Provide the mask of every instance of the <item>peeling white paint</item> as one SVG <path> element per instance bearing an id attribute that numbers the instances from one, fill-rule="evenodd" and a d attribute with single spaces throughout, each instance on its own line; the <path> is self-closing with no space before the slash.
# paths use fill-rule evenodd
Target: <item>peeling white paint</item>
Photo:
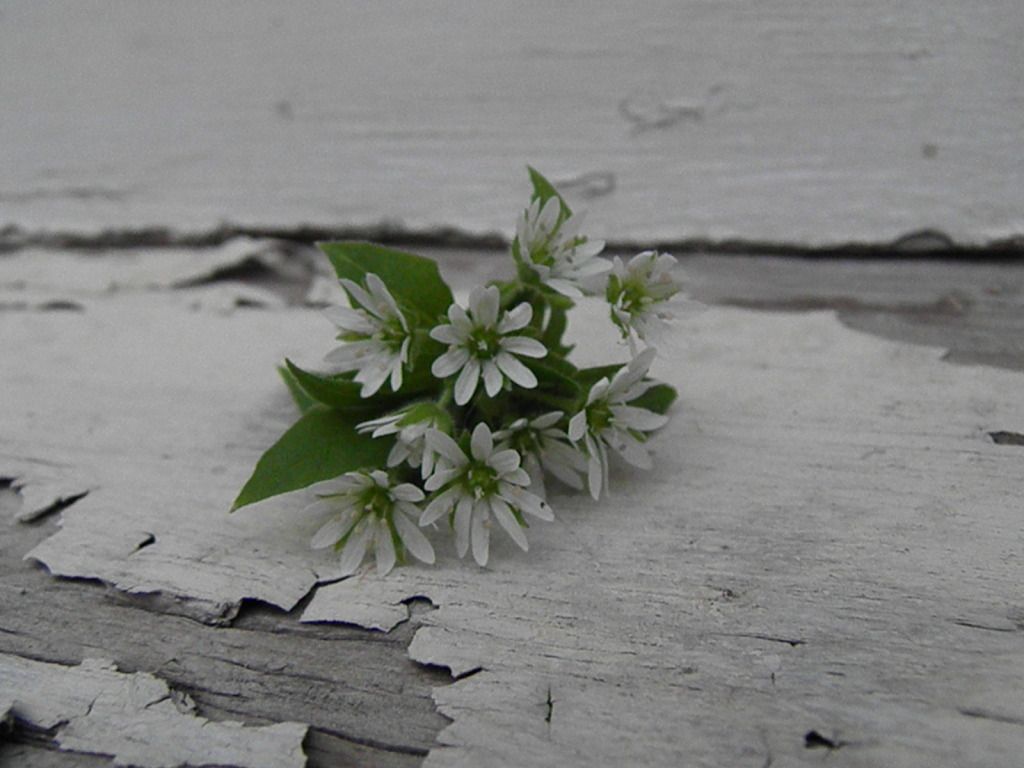
<path id="1" fill-rule="evenodd" d="M 403 567 L 381 581 L 371 572 L 320 588 L 307 610 L 312 617 L 381 625 L 402 596 L 424 595 L 435 602 L 409 648 L 413 660 L 448 667 L 463 680 L 434 690 L 440 711 L 454 720 L 427 761 L 428 766 L 595 765 L 763 765 L 767 759 L 795 763 L 821 756 L 804 748 L 805 732 L 836 733 L 847 743 L 833 758 L 844 765 L 987 765 L 1013 762 L 1024 747 L 1024 732 L 1004 723 L 1024 721 L 1019 695 L 1024 683 L 1024 633 L 1011 617 L 1020 614 L 1024 536 L 1019 521 L 1021 451 L 995 445 L 984 437 L 991 424 L 1024 424 L 1021 374 L 942 363 L 940 350 L 886 342 L 845 329 L 828 313 L 792 315 L 712 309 L 685 320 L 653 372 L 679 386 L 681 397 L 673 422 L 655 440 L 656 466 L 652 472 L 622 471 L 613 476 L 611 496 L 596 505 L 583 495 L 555 496 L 556 523 L 532 530 L 530 553 L 499 545 L 485 571 L 442 550 L 438 568 Z M 970 715 L 980 702 L 989 702 L 1003 720 Z M 581 351 L 591 357 L 602 342 L 586 336 Z M 576 326 L 590 330 L 601 320 L 593 313 Z M 964 621 L 1000 631 L 972 630 Z"/>
<path id="2" fill-rule="evenodd" d="M 0 653 L 0 685 L 3 689 L 6 709 L 20 721 L 40 730 L 56 729 L 54 740 L 62 750 L 113 756 L 115 765 L 145 768 L 176 768 L 180 766 L 230 765 L 245 768 L 299 768 L 306 764 L 302 744 L 308 726 L 293 722 L 251 728 L 235 721 L 215 722 L 196 715 L 193 701 L 170 690 L 164 681 L 146 673 L 124 674 L 110 661 L 89 658 L 76 667 L 45 663 Z"/>
<path id="3" fill-rule="evenodd" d="M 618 471 L 612 478 L 613 495 L 596 505 L 584 496 L 555 495 L 556 522 L 532 529 L 529 554 L 498 538 L 487 571 L 454 559 L 450 545 L 439 544 L 439 567 L 403 567 L 381 581 L 371 571 L 318 589 L 304 617 L 388 629 L 407 617 L 406 598 L 426 595 L 438 609 L 424 614 L 409 653 L 417 661 L 446 666 L 461 680 L 434 693 L 439 709 L 454 720 L 427 761 L 432 765 L 590 765 L 594 762 L 754 766 L 819 758 L 802 744 L 810 729 L 848 742 L 834 756 L 853 765 L 1011 764 L 1024 749 L 1018 692 L 1024 688 L 1019 509 L 1021 451 L 989 440 L 991 430 L 1024 431 L 1021 373 L 943 363 L 940 350 L 887 342 L 846 329 L 829 312 L 793 315 L 710 308 L 682 320 L 654 370 L 681 390 L 673 422 L 654 442 L 656 465 L 652 472 Z M 338 577 L 331 555 L 306 547 L 319 521 L 301 518 L 302 499 L 282 498 L 230 516 L 225 512 L 264 445 L 274 439 L 294 415 L 272 368 L 286 354 L 315 362 L 330 327 L 315 313 L 267 309 L 221 314 L 193 308 L 187 294 L 116 294 L 77 315 L 9 313 L 0 327 L 0 346 L 19 345 L 18 366 L 0 369 L 6 399 L 5 453 L 46 458 L 88 480 L 93 491 L 63 514 L 62 530 L 30 553 L 58 574 L 99 578 L 127 591 L 160 591 L 196 602 L 216 621 L 247 596 L 290 608 L 318 582 Z M 606 359 L 611 342 L 591 332 L 605 323 L 599 307 L 588 306 L 576 321 L 583 363 Z"/>

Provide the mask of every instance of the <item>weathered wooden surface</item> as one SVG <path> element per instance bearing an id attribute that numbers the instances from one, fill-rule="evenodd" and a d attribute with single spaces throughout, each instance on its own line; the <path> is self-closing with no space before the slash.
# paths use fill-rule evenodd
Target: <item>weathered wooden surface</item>
<path id="1" fill-rule="evenodd" d="M 0 685 L 11 703 L 7 708 L 10 715 L 38 730 L 51 731 L 62 750 L 112 755 L 115 765 L 161 768 L 182 765 L 243 765 L 255 768 L 294 768 L 306 765 L 302 745 L 307 728 L 294 722 L 246 729 L 239 722 L 213 722 L 195 715 L 195 704 L 186 697 L 173 694 L 164 682 L 146 673 L 126 674 L 119 672 L 114 662 L 87 658 L 80 666 L 70 667 L 28 660 L 14 655 L 0 654 Z"/>
<path id="2" fill-rule="evenodd" d="M 619 239 L 728 239 L 799 244 L 883 243 L 927 227 L 961 243 L 981 243 L 1024 234 L 1024 128 L 1022 122 L 1024 7 L 1017 0 L 793 1 L 772 4 L 684 2 L 629 4 L 463 2 L 443 7 L 418 2 L 350 3 L 133 3 L 22 1 L 4 3 L 0 25 L 0 223 L 31 232 L 90 232 L 164 226 L 179 234 L 231 224 L 262 226 L 387 224 L 416 232 L 451 226 L 471 233 L 510 232 L 526 188 L 524 163 L 536 164 L 592 210 L 592 234 Z"/>
<path id="3" fill-rule="evenodd" d="M 1005 366 L 1022 368 L 1022 267 L 690 259 L 689 271 L 696 295 L 726 305 L 687 319 L 660 373 L 678 382 L 684 396 L 673 427 L 658 439 L 658 468 L 649 475 L 619 475 L 617 495 L 598 505 L 571 496 L 554 499 L 560 520 L 539 534 L 529 555 L 503 550 L 487 572 L 444 557 L 442 569 L 402 569 L 384 583 L 366 577 L 320 588 L 287 615 L 269 608 L 234 608 L 244 595 L 291 606 L 331 573 L 329 558 L 303 549 L 302 519 L 275 517 L 289 502 L 243 518 L 222 513 L 253 459 L 290 417 L 271 367 L 283 353 L 315 356 L 325 340 L 323 321 L 287 303 L 305 294 L 314 269 L 299 253 L 284 262 L 273 243 L 231 244 L 209 260 L 258 286 L 196 280 L 211 271 L 185 254 L 15 254 L 0 261 L 0 343 L 19 354 L 0 370 L 4 408 L 0 474 L 42 486 L 45 501 L 91 492 L 68 508 L 55 537 L 53 515 L 0 532 L 0 651 L 68 666 L 99 655 L 128 672 L 148 672 L 195 698 L 201 717 L 266 724 L 291 720 L 313 725 L 306 747 L 311 764 L 403 765 L 418 762 L 442 732 L 431 763 L 573 763 L 605 743 L 601 756 L 671 764 L 783 765 L 824 759 L 843 765 L 1008 764 L 1024 747 L 1020 489 L 1024 462 L 1019 445 L 993 443 L 990 432 L 1022 435 L 1021 374 L 941 361 L 942 350 L 896 344 L 845 329 L 829 312 L 764 312 L 834 307 L 849 324 L 869 325 L 878 333 L 985 352 Z M 385 634 L 297 621 L 330 617 L 388 626 L 410 614 L 403 600 L 423 594 L 438 606 Z M 0 762 L 56 761 L 46 737 L 20 731 L 18 744 L 0 747 Z M 30 550 L 62 571 L 163 595 L 129 595 L 88 582 L 56 580 L 21 559 Z M 443 253 L 448 273 L 464 284 L 495 269 L 493 260 Z M 460 681 L 413 666 L 404 651 L 417 626 L 409 655 L 469 676 Z M 836 750 L 804 746 L 811 730 L 843 746 Z M 242 270 L 226 269 L 250 252 L 263 253 Z M 91 766 L 93 758 L 73 755 L 70 764 Z M 429 707 L 432 695 L 452 725 Z"/>
<path id="4" fill-rule="evenodd" d="M 773 315 L 715 308 L 683 324 L 653 373 L 680 387 L 683 407 L 656 442 L 656 469 L 649 474 L 625 473 L 613 480 L 614 495 L 598 506 L 581 496 L 554 498 L 559 521 L 538 532 L 528 555 L 497 558 L 486 573 L 457 563 L 432 570 L 404 569 L 388 580 L 366 575 L 319 588 L 305 617 L 381 623 L 402 596 L 427 595 L 437 606 L 409 647 L 412 658 L 474 675 L 436 693 L 441 711 L 452 719 L 428 765 L 592 765 L 599 762 L 738 766 L 809 760 L 804 735 L 813 730 L 843 742 L 839 765 L 1000 765 L 1024 755 L 1024 603 L 1022 599 L 1024 528 L 1019 500 L 1024 464 L 1019 448 L 996 445 L 989 432 L 1024 429 L 1024 375 L 942 364 L 939 351 L 889 343 L 845 329 L 831 314 Z M 586 345 L 593 356 L 595 318 L 587 327 Z"/>

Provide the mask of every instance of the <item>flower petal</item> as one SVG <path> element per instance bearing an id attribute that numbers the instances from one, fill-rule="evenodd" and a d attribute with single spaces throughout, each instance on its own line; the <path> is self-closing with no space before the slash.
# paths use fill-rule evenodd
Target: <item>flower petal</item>
<path id="1" fill-rule="evenodd" d="M 459 557 L 464 557 L 468 550 L 470 541 L 470 530 L 471 520 L 473 516 L 473 501 L 472 497 L 465 495 L 461 495 L 456 506 L 454 523 L 456 538 L 456 550 Z"/>
<path id="2" fill-rule="evenodd" d="M 569 422 L 568 435 L 573 442 L 577 442 L 585 435 L 587 424 L 587 417 L 585 409 L 574 415 Z"/>
<path id="3" fill-rule="evenodd" d="M 482 567 L 486 566 L 489 555 L 489 512 L 486 502 L 478 502 L 474 511 L 472 523 L 472 547 L 474 560 Z"/>
<path id="4" fill-rule="evenodd" d="M 522 486 L 528 486 L 531 482 L 528 472 L 521 467 L 517 469 L 506 473 L 499 478 L 503 483 Z"/>
<path id="5" fill-rule="evenodd" d="M 583 297 L 582 291 L 573 283 L 567 279 L 555 277 L 545 280 L 546 285 L 562 295 L 572 299 L 578 299 Z"/>
<path id="6" fill-rule="evenodd" d="M 324 355 L 324 361 L 340 372 L 359 368 L 362 364 L 363 359 L 381 348 L 381 343 L 375 340 L 364 340 L 360 341 L 347 342 Z"/>
<path id="7" fill-rule="evenodd" d="M 401 388 L 403 373 L 403 366 L 400 359 L 393 362 L 391 367 L 390 384 L 392 391 L 396 392 Z"/>
<path id="8" fill-rule="evenodd" d="M 424 486 L 426 490 L 430 492 L 438 490 L 456 478 L 463 474 L 463 467 L 447 467 L 449 468 L 440 467 L 435 470 L 426 481 Z"/>
<path id="9" fill-rule="evenodd" d="M 365 367 L 355 376 L 355 381 L 364 384 L 360 392 L 360 397 L 365 398 L 372 397 L 380 388 L 388 378 L 390 373 L 390 367 L 385 365 L 379 365 L 372 367 Z"/>
<path id="10" fill-rule="evenodd" d="M 503 337 L 500 342 L 500 348 L 505 351 L 516 355 L 534 358 L 542 358 L 546 356 L 548 351 L 543 343 L 535 339 L 524 336 Z"/>
<path id="11" fill-rule="evenodd" d="M 339 281 L 349 295 L 350 303 L 354 301 L 375 315 L 377 315 L 373 301 L 367 292 L 359 285 L 350 279 L 343 278 Z"/>
<path id="12" fill-rule="evenodd" d="M 530 422 L 530 426 L 534 429 L 539 430 L 547 429 L 557 424 L 564 414 L 562 411 L 555 410 L 542 415 L 535 418 Z"/>
<path id="13" fill-rule="evenodd" d="M 466 363 L 456 381 L 454 389 L 456 405 L 466 405 L 472 397 L 476 389 L 479 379 L 481 366 L 479 361 L 475 358 L 470 358 Z"/>
<path id="14" fill-rule="evenodd" d="M 376 308 L 382 317 L 394 317 L 399 318 L 402 322 L 403 327 L 405 326 L 404 319 L 395 300 L 383 281 L 376 273 L 368 273 L 366 277 L 367 286 L 372 296 L 375 300 Z"/>
<path id="15" fill-rule="evenodd" d="M 500 351 L 495 358 L 495 361 L 503 373 L 512 381 L 522 387 L 527 389 L 531 389 L 536 387 L 538 383 L 535 375 L 523 364 L 517 359 L 507 352 Z"/>
<path id="16" fill-rule="evenodd" d="M 449 306 L 448 315 L 449 321 L 461 338 L 467 338 L 473 329 L 473 324 L 466 312 L 462 307 L 454 303 Z"/>
<path id="17" fill-rule="evenodd" d="M 496 471 L 499 475 L 503 475 L 511 473 L 518 469 L 521 462 L 521 458 L 518 452 L 513 449 L 505 449 L 491 454 L 486 460 L 486 463 Z"/>
<path id="18" fill-rule="evenodd" d="M 435 563 L 435 554 L 432 546 L 429 541 L 419 528 L 408 518 L 400 512 L 395 512 L 393 516 L 395 527 L 400 538 L 408 552 L 422 562 L 430 564 Z"/>
<path id="19" fill-rule="evenodd" d="M 497 324 L 500 300 L 500 294 L 498 288 L 494 286 L 483 287 L 477 286 L 471 293 L 469 301 L 473 317 L 477 325 L 489 328 L 493 327 Z"/>
<path id="20" fill-rule="evenodd" d="M 622 427 L 644 431 L 651 431 L 665 426 L 669 420 L 669 416 L 661 415 L 644 408 L 625 405 L 612 405 L 611 410 L 617 425 Z"/>
<path id="21" fill-rule="evenodd" d="M 312 538 L 310 545 L 312 549 L 320 549 L 332 546 L 338 542 L 345 534 L 352 525 L 352 514 L 347 514 L 341 517 L 336 517 L 330 520 L 320 528 Z"/>
<path id="22" fill-rule="evenodd" d="M 375 556 L 378 576 L 382 576 L 387 575 L 394 567 L 396 560 L 396 554 L 394 545 L 388 525 L 382 520 L 376 525 L 375 548 Z"/>
<path id="23" fill-rule="evenodd" d="M 452 464 L 457 467 L 463 466 L 468 462 L 468 458 L 459 446 L 449 435 L 436 429 L 430 429 L 426 434 L 426 443 L 430 450 L 440 454 Z"/>
<path id="24" fill-rule="evenodd" d="M 474 429 L 471 438 L 471 452 L 474 459 L 481 462 L 485 461 L 490 457 L 494 450 L 493 439 L 491 431 L 488 425 L 483 422 L 479 422 Z"/>
<path id="25" fill-rule="evenodd" d="M 602 460 L 602 448 L 596 440 L 588 433 L 585 437 L 585 443 L 588 455 L 588 489 L 595 500 L 599 499 L 601 490 L 607 486 L 606 469 L 606 462 Z"/>
<path id="26" fill-rule="evenodd" d="M 620 430 L 616 430 L 614 437 L 610 442 L 615 451 L 628 463 L 641 469 L 648 470 L 653 467 L 653 462 L 649 453 L 645 446 L 631 435 Z"/>
<path id="27" fill-rule="evenodd" d="M 325 317 L 341 330 L 370 336 L 378 327 L 368 319 L 365 312 L 347 307 L 333 306 L 324 310 Z"/>
<path id="28" fill-rule="evenodd" d="M 483 362 L 482 367 L 482 372 L 486 391 L 488 396 L 492 397 L 496 396 L 501 389 L 503 381 L 503 376 L 493 360 L 488 360 Z"/>
<path id="29" fill-rule="evenodd" d="M 466 340 L 465 336 L 457 331 L 453 325 L 447 324 L 443 324 L 435 327 L 429 332 L 429 336 L 434 339 L 445 344 L 456 345 L 460 344 Z"/>
<path id="30" fill-rule="evenodd" d="M 554 515 L 550 506 L 541 498 L 535 494 L 523 488 L 517 487 L 512 487 L 506 491 L 502 491 L 501 495 L 510 505 L 523 512 L 549 522 L 554 520 Z"/>
<path id="31" fill-rule="evenodd" d="M 491 510 L 498 522 L 505 530 L 517 545 L 524 551 L 528 551 L 528 541 L 522 527 L 515 518 L 507 504 L 500 498 L 493 498 L 490 503 L 491 505 Z"/>
<path id="32" fill-rule="evenodd" d="M 523 328 L 527 326 L 532 318 L 533 310 L 529 303 L 523 302 L 513 309 L 506 312 L 498 324 L 497 329 L 498 333 L 503 335 Z"/>
<path id="33" fill-rule="evenodd" d="M 432 374 L 438 378 L 445 378 L 462 369 L 470 358 L 469 352 L 464 347 L 453 347 L 433 361 L 431 369 Z"/>
<path id="34" fill-rule="evenodd" d="M 374 528 L 365 517 L 356 527 L 346 542 L 341 554 L 340 569 L 346 576 L 355 572 L 363 561 L 369 542 L 374 532 Z"/>
<path id="35" fill-rule="evenodd" d="M 432 524 L 440 518 L 451 512 L 452 508 L 456 502 L 462 495 L 461 489 L 455 488 L 450 488 L 440 494 L 430 502 L 420 517 L 419 523 L 420 527 Z"/>
<path id="36" fill-rule="evenodd" d="M 424 493 L 420 488 L 410 483 L 403 483 L 392 488 L 391 492 L 395 499 L 408 502 L 418 502 L 424 500 Z"/>

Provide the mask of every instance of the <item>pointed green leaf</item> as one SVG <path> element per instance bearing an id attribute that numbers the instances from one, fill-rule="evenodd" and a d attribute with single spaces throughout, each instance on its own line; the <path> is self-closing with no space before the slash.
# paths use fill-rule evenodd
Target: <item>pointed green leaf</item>
<path id="1" fill-rule="evenodd" d="M 288 389 L 293 400 L 300 413 L 304 413 L 312 408 L 317 402 L 310 397 L 298 382 L 295 376 L 284 366 L 279 366 L 277 370 L 283 381 Z"/>
<path id="2" fill-rule="evenodd" d="M 533 389 L 517 389 L 516 394 L 520 399 L 533 401 L 564 410 L 573 408 L 581 393 L 574 376 L 576 369 L 569 362 L 555 356 L 550 356 L 541 360 L 530 359 L 524 361 L 535 374 L 538 380 L 538 386 Z"/>
<path id="3" fill-rule="evenodd" d="M 588 390 L 598 381 L 603 378 L 611 379 L 617 371 L 624 367 L 625 363 L 614 364 L 587 368 L 579 370 L 577 380 L 581 386 Z"/>
<path id="4" fill-rule="evenodd" d="M 645 408 L 659 414 L 665 414 L 677 398 L 677 392 L 673 387 L 667 384 L 660 383 L 650 389 L 640 397 L 632 401 L 630 404 L 637 407 Z"/>
<path id="5" fill-rule="evenodd" d="M 359 410 L 364 411 L 374 405 L 360 397 L 361 385 L 349 377 L 334 375 L 326 375 L 310 372 L 303 369 L 286 359 L 287 371 L 311 399 L 335 409 L 347 411 Z"/>
<path id="6" fill-rule="evenodd" d="M 551 197 L 557 197 L 560 203 L 561 215 L 562 221 L 572 215 L 572 211 L 562 196 L 550 182 L 539 172 L 531 166 L 527 166 L 530 178 L 534 191 L 533 197 L 540 199 L 542 205 L 548 201 Z"/>
<path id="7" fill-rule="evenodd" d="M 306 487 L 318 481 L 329 479 L 350 471 L 362 468 L 378 468 L 384 466 L 392 441 L 373 438 L 355 431 L 356 424 L 364 419 L 358 415 L 316 406 L 304 414 L 278 441 L 265 452 L 232 506 L 234 510 L 276 495 Z"/>
<path id="8" fill-rule="evenodd" d="M 363 242 L 328 242 L 317 245 L 328 256 L 339 278 L 347 278 L 363 285 L 367 273 L 377 274 L 403 309 L 410 309 L 422 314 L 429 323 L 446 312 L 453 299 L 451 291 L 440 275 L 436 262 L 427 258 Z"/>

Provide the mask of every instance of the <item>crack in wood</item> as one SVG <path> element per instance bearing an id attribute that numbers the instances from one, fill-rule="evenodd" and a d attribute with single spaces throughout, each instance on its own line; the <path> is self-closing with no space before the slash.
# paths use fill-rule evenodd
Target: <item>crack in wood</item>
<path id="1" fill-rule="evenodd" d="M 273 227 L 226 224 L 211 229 L 189 231 L 158 227 L 110 229 L 95 233 L 68 231 L 25 231 L 14 225 L 0 230 L 0 254 L 34 247 L 50 250 L 72 250 L 91 251 L 144 248 L 213 248 L 238 237 L 285 241 L 309 245 L 319 241 L 340 240 L 364 240 L 408 248 L 464 249 L 497 254 L 506 252 L 511 242 L 496 232 L 482 234 L 450 226 L 416 229 L 383 223 L 378 225 L 333 227 L 304 225 Z M 919 238 L 920 232 L 912 232 L 887 242 L 866 240 L 812 245 L 803 242 L 779 240 L 688 238 L 640 240 L 607 240 L 607 250 L 625 252 L 655 249 L 676 254 L 728 254 L 758 256 L 919 260 L 954 260 L 969 259 L 975 262 L 1024 262 L 1024 236 L 996 238 L 980 243 L 959 242 L 947 236 Z"/>
<path id="2" fill-rule="evenodd" d="M 994 444 L 1003 445 L 1024 446 L 1024 434 L 1010 431 L 994 431 L 988 433 Z"/>
<path id="3" fill-rule="evenodd" d="M 840 740 L 836 737 L 830 738 L 823 735 L 816 730 L 809 730 L 804 737 L 804 745 L 806 749 L 824 748 L 830 751 L 837 750 L 849 743 Z"/>
<path id="4" fill-rule="evenodd" d="M 844 296 L 799 296 L 774 299 L 759 299 L 725 298 L 715 302 L 722 305 L 765 311 L 801 312 L 830 310 L 839 312 L 860 313 L 882 313 L 914 317 L 928 317 L 939 316 L 958 317 L 967 313 L 973 301 L 967 296 L 950 293 L 939 298 L 932 302 L 923 304 L 905 303 L 886 304 L 866 301 L 856 298 Z"/>
<path id="5" fill-rule="evenodd" d="M 1010 715 L 1005 715 L 987 710 L 975 708 L 959 708 L 957 711 L 962 715 L 973 718 L 989 720 L 996 722 L 1018 726 L 1024 726 L 1024 718 Z"/>

